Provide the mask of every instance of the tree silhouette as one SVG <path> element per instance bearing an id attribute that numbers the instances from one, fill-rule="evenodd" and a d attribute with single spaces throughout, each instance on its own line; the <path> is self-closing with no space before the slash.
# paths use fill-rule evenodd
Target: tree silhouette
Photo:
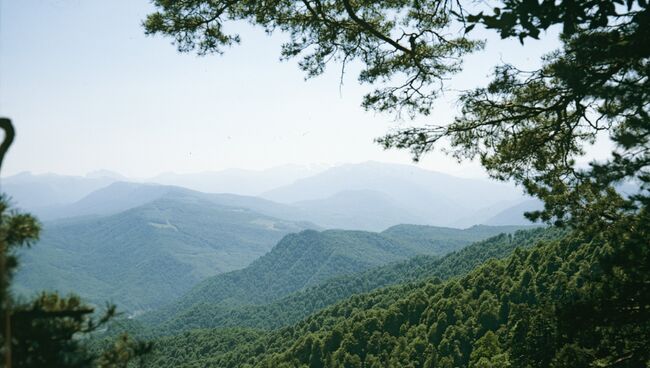
<path id="1" fill-rule="evenodd" d="M 38 240 L 41 226 L 35 218 L 28 214 L 18 212 L 9 208 L 7 197 L 0 197 L 0 316 L 1 314 L 3 366 L 7 368 L 78 367 L 125 367 L 131 361 L 148 351 L 150 345 L 132 341 L 125 334 L 114 346 L 99 354 L 86 346 L 80 335 L 86 335 L 96 330 L 115 316 L 115 306 L 108 306 L 106 313 L 97 320 L 92 317 L 95 309 L 83 303 L 77 296 L 62 297 L 54 293 L 44 292 L 29 302 L 17 302 L 11 293 L 11 279 L 18 265 L 18 261 L 16 253 L 19 248 L 28 247 Z M 15 133 L 11 120 L 0 117 L 0 126 L 5 132 L 5 137 L 0 147 L 0 169 L 3 160 L 15 137 Z"/>

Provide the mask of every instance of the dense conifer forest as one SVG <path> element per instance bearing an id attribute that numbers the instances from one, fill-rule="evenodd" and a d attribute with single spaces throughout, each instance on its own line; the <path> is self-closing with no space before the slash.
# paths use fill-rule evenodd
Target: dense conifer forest
<path id="1" fill-rule="evenodd" d="M 284 296 L 280 295 L 265 304 L 244 304 L 236 306 L 225 306 L 219 303 L 198 302 L 187 309 L 178 309 L 173 313 L 163 309 L 151 316 L 143 316 L 141 322 L 121 320 L 112 327 L 111 334 L 126 330 L 144 336 L 169 335 L 194 328 L 235 327 L 244 327 L 262 329 L 275 329 L 293 324 L 317 311 L 355 294 L 364 293 L 387 286 L 435 277 L 445 279 L 466 273 L 490 258 L 502 258 L 508 255 L 517 247 L 528 247 L 541 239 L 555 237 L 559 234 L 555 229 L 520 230 L 514 234 L 502 234 L 484 241 L 475 243 L 442 257 L 422 255 L 414 257 L 406 261 L 396 262 L 357 273 L 330 278 L 318 284 Z"/>
<path id="2" fill-rule="evenodd" d="M 293 325 L 269 332 L 241 329 L 219 329 L 199 330 L 157 340 L 149 366 L 290 367 L 428 367 L 587 366 L 596 359 L 604 365 L 614 363 L 611 359 L 624 351 L 633 351 L 627 357 L 626 366 L 645 366 L 644 351 L 650 330 L 633 322 L 605 318 L 615 308 L 620 307 L 623 290 L 607 296 L 625 280 L 612 280 L 604 276 L 609 257 L 629 255 L 632 249 L 607 243 L 598 238 L 586 238 L 575 235 L 520 233 L 514 237 L 503 236 L 469 247 L 467 253 L 447 256 L 449 264 L 482 264 L 465 275 L 462 267 L 446 268 L 443 261 L 427 267 L 436 276 L 424 281 L 413 281 L 354 296 L 326 308 Z M 490 260 L 479 259 L 482 252 L 490 254 Z M 509 252 L 505 259 L 492 258 Z M 520 247 L 513 247 L 513 241 L 522 243 Z M 610 305 L 593 302 L 609 300 Z M 404 274 L 402 281 L 412 278 Z"/>

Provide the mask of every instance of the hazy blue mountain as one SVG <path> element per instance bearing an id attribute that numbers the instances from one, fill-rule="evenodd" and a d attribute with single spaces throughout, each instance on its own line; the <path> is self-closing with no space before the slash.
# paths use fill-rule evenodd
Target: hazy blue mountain
<path id="1" fill-rule="evenodd" d="M 466 217 L 459 219 L 449 226 L 459 228 L 464 228 L 472 226 L 477 224 L 481 224 L 485 223 L 488 219 L 492 218 L 495 214 L 509 208 L 522 202 L 522 199 L 506 201 L 501 201 L 482 208 L 477 209 L 473 213 Z"/>
<path id="2" fill-rule="evenodd" d="M 119 173 L 108 170 L 102 169 L 98 170 L 92 171 L 85 175 L 86 178 L 92 178 L 90 179 L 99 178 L 108 178 L 112 179 L 116 181 L 129 181 L 129 178 Z"/>
<path id="3" fill-rule="evenodd" d="M 500 233 L 514 231 L 521 227 L 496 227 L 480 226 L 464 230 L 423 226 L 402 225 L 391 228 L 382 233 L 358 231 L 331 230 L 319 232 L 311 230 L 285 236 L 270 252 L 254 262 L 244 269 L 214 276 L 205 280 L 175 302 L 142 318 L 150 323 L 161 323 L 192 308 L 200 308 L 204 305 L 227 307 L 262 304 L 271 302 L 299 290 L 316 285 L 331 278 L 360 272 L 376 266 L 407 259 L 416 255 L 434 255 L 439 256 L 459 249 L 477 240 L 482 240 Z"/>
<path id="4" fill-rule="evenodd" d="M 65 293 L 73 290 L 96 304 L 110 299 L 128 310 L 147 309 L 169 302 L 205 278 L 219 273 L 242 268 L 269 251 L 284 235 L 308 228 L 307 224 L 277 219 L 245 208 L 220 205 L 186 190 L 172 190 L 150 202 L 113 215 L 76 218 L 45 223 L 41 240 L 21 256 L 21 268 L 16 280 L 19 292 L 31 292 L 43 289 L 58 290 Z"/>
<path id="5" fill-rule="evenodd" d="M 88 195 L 75 203 L 42 209 L 38 214 L 41 219 L 48 220 L 78 216 L 111 214 L 123 211 L 149 202 L 169 193 L 183 193 L 204 199 L 220 205 L 242 207 L 270 216 L 293 221 L 309 221 L 323 228 L 352 229 L 372 231 L 380 231 L 400 223 L 426 224 L 432 221 L 422 213 L 409 209 L 390 196 L 382 192 L 370 190 L 343 191 L 325 199 L 297 202 L 293 204 L 284 204 L 257 197 L 223 193 L 203 193 L 180 187 L 163 185 L 122 182 L 115 182 Z M 463 227 L 482 222 L 487 214 L 472 222 L 466 221 Z"/>
<path id="6" fill-rule="evenodd" d="M 263 170 L 228 169 L 219 171 L 211 171 L 187 174 L 165 173 L 149 179 L 147 181 L 161 184 L 179 186 L 207 193 L 230 193 L 242 195 L 257 195 L 263 192 L 282 186 L 290 184 L 299 179 L 319 173 L 323 168 L 316 166 L 285 165 Z"/>
<path id="7" fill-rule="evenodd" d="M 292 221 L 309 221 L 325 228 L 354 229 L 380 231 L 397 224 L 407 223 L 465 228 L 478 223 L 485 223 L 495 215 L 523 198 L 513 187 L 488 181 L 464 179 L 420 169 L 414 166 L 370 162 L 338 166 L 306 178 L 307 173 L 315 171 L 291 165 L 263 171 L 231 170 L 208 173 L 159 177 L 159 182 L 171 182 L 206 191 L 229 190 L 236 192 L 254 192 L 263 186 L 269 186 L 295 181 L 265 193 L 264 198 L 228 193 L 194 193 L 218 204 L 248 208 L 259 213 Z M 4 185 L 23 207 L 31 211 L 44 221 L 79 216 L 112 214 L 147 203 L 170 191 L 191 191 L 177 186 L 123 182 L 121 175 L 99 170 L 84 177 L 70 177 L 51 175 L 36 176 L 25 174 L 4 179 Z M 56 194 L 52 188 L 59 188 L 65 195 Z M 253 191 L 252 186 L 260 187 Z"/>
<path id="8" fill-rule="evenodd" d="M 506 225 L 533 225 L 534 223 L 524 217 L 524 213 L 532 211 L 539 210 L 543 208 L 542 202 L 536 199 L 529 199 L 516 204 L 497 213 L 483 222 L 484 224 L 497 226 Z"/>
<path id="9" fill-rule="evenodd" d="M 305 212 L 294 206 L 276 203 L 262 198 L 231 194 L 204 193 L 181 187 L 147 183 L 115 182 L 107 186 L 91 193 L 77 202 L 65 205 L 53 206 L 41 210 L 38 215 L 42 220 L 51 220 L 81 216 L 94 215 L 106 215 L 121 212 L 147 203 L 169 194 L 187 195 L 202 199 L 219 205 L 246 208 L 269 216 L 292 220 L 301 221 L 307 217 Z"/>
<path id="10" fill-rule="evenodd" d="M 449 226 L 461 219 L 471 216 L 475 211 L 503 201 L 518 200 L 522 198 L 520 191 L 512 186 L 500 183 L 481 180 L 459 178 L 444 174 L 421 169 L 415 166 L 368 162 L 360 164 L 351 164 L 334 167 L 314 176 L 299 180 L 292 184 L 266 192 L 262 197 L 278 202 L 295 204 L 299 206 L 306 201 L 323 200 L 337 195 L 342 192 L 357 191 L 372 191 L 381 193 L 391 198 L 390 202 L 404 210 L 390 215 L 397 217 L 404 216 L 404 220 L 395 223 L 412 222 L 405 219 L 417 218 L 418 223 L 442 226 Z"/>
<path id="11" fill-rule="evenodd" d="M 169 189 L 155 186 L 139 187 L 144 183 L 137 183 L 117 173 L 106 170 L 98 170 L 89 173 L 85 176 L 71 176 L 52 174 L 35 175 L 27 172 L 3 178 L 0 182 L 0 189 L 11 197 L 17 206 L 31 212 L 40 218 L 46 220 L 82 215 L 115 213 L 147 202 Z M 293 165 L 287 165 L 262 171 L 232 169 L 215 172 L 208 172 L 193 174 L 162 174 L 147 182 L 159 184 L 168 184 L 211 193 L 256 194 L 280 186 L 288 184 L 300 178 L 317 173 L 322 169 L 316 166 L 308 167 Z M 106 188 L 112 183 L 120 184 L 116 187 Z M 92 193 L 105 188 L 106 190 Z"/>
<path id="12" fill-rule="evenodd" d="M 79 216 L 114 214 L 147 203 L 169 193 L 183 193 L 202 198 L 220 205 L 242 207 L 270 216 L 295 221 L 308 221 L 325 228 L 353 229 L 379 231 L 399 223 L 426 223 L 426 218 L 409 213 L 408 209 L 403 208 L 386 194 L 373 191 L 353 191 L 341 192 L 322 200 L 306 201 L 290 205 L 274 202 L 263 198 L 225 193 L 203 193 L 176 186 L 122 182 L 115 182 L 88 195 L 75 203 L 42 209 L 38 214 L 41 219 L 49 220 Z"/>
<path id="13" fill-rule="evenodd" d="M 161 197 L 169 193 L 190 193 L 190 191 L 182 188 L 152 184 L 146 184 L 126 182 L 115 182 L 103 188 L 97 190 L 89 194 L 80 200 L 70 204 L 57 206 L 52 206 L 42 209 L 38 215 L 43 220 L 47 220 L 92 215 L 106 215 L 116 213 L 145 204 Z"/>
<path id="14" fill-rule="evenodd" d="M 35 175 L 28 172 L 24 172 L 16 175 L 2 178 L 0 182 L 0 190 L 11 197 L 13 202 L 17 207 L 34 212 L 37 214 L 42 210 L 47 208 L 71 203 L 79 200 L 94 191 L 110 184 L 116 180 L 112 177 L 108 176 L 96 176 L 90 177 L 70 176 L 51 174 L 43 174 Z"/>
<path id="15" fill-rule="evenodd" d="M 309 220 L 327 228 L 354 229 L 373 231 L 379 231 L 399 223 L 427 223 L 428 219 L 420 214 L 410 210 L 389 195 L 382 192 L 371 190 L 350 190 L 338 192 L 328 198 L 302 201 L 291 204 L 302 211 Z"/>

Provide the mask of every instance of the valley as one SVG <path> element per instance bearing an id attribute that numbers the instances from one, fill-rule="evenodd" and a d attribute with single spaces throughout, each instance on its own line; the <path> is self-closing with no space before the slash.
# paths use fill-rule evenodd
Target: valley
<path id="1" fill-rule="evenodd" d="M 213 304 L 218 302 L 227 305 L 266 302 L 313 285 L 332 277 L 355 273 L 377 266 L 419 255 L 443 255 L 470 243 L 504 232 L 511 232 L 521 227 L 471 227 L 466 230 L 427 225 L 407 227 L 402 220 L 424 223 L 436 223 L 435 217 L 424 221 L 422 209 L 427 202 L 429 213 L 448 213 L 449 204 L 434 197 L 420 201 L 417 208 L 409 203 L 388 198 L 414 185 L 412 178 L 400 179 L 410 170 L 428 180 L 456 180 L 463 190 L 472 185 L 478 188 L 482 183 L 398 166 L 368 163 L 328 169 L 310 179 L 297 179 L 296 184 L 307 188 L 315 182 L 322 183 L 322 198 L 301 201 L 292 201 L 312 197 L 302 194 L 281 203 L 259 197 L 228 193 L 205 193 L 186 188 L 152 183 L 125 182 L 120 175 L 97 178 L 68 178 L 51 175 L 31 176 L 24 174 L 6 182 L 33 182 L 16 193 L 16 200 L 20 200 L 27 189 L 34 188 L 33 198 L 52 194 L 51 189 L 63 182 L 75 182 L 79 188 L 89 188 L 101 181 L 105 185 L 86 194 L 87 189 L 74 196 L 69 193 L 42 205 L 26 202 L 25 207 L 32 207 L 45 221 L 42 239 L 31 249 L 20 254 L 22 266 L 16 278 L 15 291 L 28 296 L 42 290 L 55 290 L 65 294 L 73 291 L 98 307 L 107 302 L 115 303 L 124 311 L 137 314 L 161 307 L 183 309 L 204 298 Z M 349 191 L 339 172 L 357 175 L 359 191 Z M 268 280 L 269 284 L 227 286 L 233 281 L 248 278 L 252 280 Z M 182 296 L 186 307 L 166 306 Z M 232 295 L 214 299 L 227 288 L 233 288 Z M 291 189 L 295 193 L 315 193 L 315 189 Z M 241 295 L 256 295 L 257 300 L 241 299 Z M 504 199 L 503 194 L 490 200 L 494 202 Z M 358 227 L 382 230 L 359 231 Z M 354 229 L 322 231 L 329 228 Z M 283 187 L 275 193 L 288 192 Z M 327 195 L 340 190 L 333 198 Z"/>
<path id="2" fill-rule="evenodd" d="M 537 201 L 496 196 L 480 200 L 476 213 L 446 211 L 451 204 L 433 197 L 414 206 L 405 196 L 399 200 L 386 188 L 401 187 L 394 182 L 378 188 L 374 177 L 361 188 L 346 186 L 336 172 L 323 171 L 334 193 L 330 195 L 319 179 L 300 178 L 291 186 L 257 196 L 229 193 L 204 193 L 184 187 L 116 180 L 72 202 L 41 208 L 45 217 L 43 237 L 33 248 L 20 253 L 21 267 L 13 290 L 26 296 L 44 289 L 76 294 L 97 307 L 109 301 L 127 313 L 114 319 L 88 342 L 91 349 L 107 350 L 111 340 L 125 333 L 153 347 L 143 364 L 150 367 L 249 366 L 372 366 L 384 362 L 400 366 L 472 366 L 478 359 L 497 367 L 505 361 L 530 362 L 516 353 L 517 349 L 541 349 L 538 345 L 526 342 L 536 331 L 516 329 L 517 325 L 543 322 L 529 319 L 554 304 L 552 294 L 560 298 L 582 292 L 562 276 L 580 277 L 579 267 L 598 267 L 592 257 L 599 248 L 585 247 L 586 239 L 576 238 L 566 229 L 534 226 L 521 220 L 523 212 L 540 209 Z M 455 223 L 483 217 L 485 223 L 463 228 L 428 225 L 421 215 L 435 212 Z M 544 322 L 561 331 L 563 319 L 549 316 Z M 486 355 L 476 356 L 485 344 L 492 350 Z M 369 168 L 361 165 L 361 173 L 347 175 L 367 176 Z M 349 229 L 354 227 L 374 229 L 386 225 L 382 231 Z M 481 189 L 464 187 L 485 197 Z M 413 224 L 402 223 L 401 219 L 413 219 Z M 377 172 L 373 162 L 369 172 Z M 558 339 L 554 334 L 543 337 Z"/>

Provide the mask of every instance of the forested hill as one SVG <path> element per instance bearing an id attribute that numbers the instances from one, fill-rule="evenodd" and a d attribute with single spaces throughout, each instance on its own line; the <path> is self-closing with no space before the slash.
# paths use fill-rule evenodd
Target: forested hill
<path id="1" fill-rule="evenodd" d="M 148 331 L 148 335 L 175 334 L 181 331 L 199 328 L 230 327 L 247 327 L 267 329 L 274 329 L 292 324 L 338 301 L 359 293 L 367 292 L 386 286 L 437 277 L 443 279 L 464 274 L 491 258 L 502 258 L 507 256 L 517 247 L 528 247 L 544 239 L 551 239 L 559 236 L 560 232 L 555 229 L 538 228 L 533 230 L 518 231 L 514 234 L 503 234 L 475 243 L 442 257 L 424 255 L 415 257 L 408 260 L 377 267 L 360 273 L 333 278 L 315 286 L 294 293 L 268 304 L 233 307 L 226 307 L 216 304 L 203 304 L 197 305 L 175 316 L 161 325 L 155 326 L 153 331 Z"/>
<path id="2" fill-rule="evenodd" d="M 244 267 L 270 250 L 284 235 L 305 229 L 308 224 L 282 220 L 240 207 L 224 206 L 194 195 L 188 191 L 171 191 L 150 202 L 113 215 L 70 219 L 45 224 L 41 240 L 21 256 L 21 266 L 16 279 L 16 291 L 29 294 L 48 289 L 67 293 L 73 291 L 87 300 L 102 306 L 108 301 L 116 303 L 123 310 L 147 309 L 166 304 L 207 277 Z"/>
<path id="3" fill-rule="evenodd" d="M 477 225 L 464 229 L 437 227 L 422 225 L 414 225 L 405 224 L 393 226 L 385 230 L 380 234 L 405 246 L 417 249 L 423 249 L 432 251 L 430 252 L 424 252 L 418 251 L 418 253 L 429 254 L 442 255 L 459 249 L 463 246 L 473 242 L 484 240 L 501 233 L 513 233 L 518 230 L 529 228 L 533 228 L 535 226 L 495 226 Z"/>
<path id="4" fill-rule="evenodd" d="M 252 304 L 265 304 L 307 287 L 314 286 L 325 280 L 338 276 L 360 272 L 373 267 L 423 254 L 440 255 L 460 248 L 477 239 L 483 239 L 502 232 L 515 231 L 514 227 L 480 227 L 463 230 L 422 226 L 408 236 L 402 236 L 400 227 L 381 233 L 358 231 L 330 230 L 319 232 L 310 230 L 286 236 L 268 253 L 244 269 L 218 275 L 205 280 L 172 304 L 143 317 L 145 321 L 159 323 L 194 307 L 199 308 L 203 305 L 228 307 Z"/>
<path id="5" fill-rule="evenodd" d="M 650 331 L 630 320 L 610 320 L 606 318 L 611 308 L 625 308 L 627 301 L 619 297 L 631 291 L 612 289 L 616 282 L 602 278 L 602 267 L 606 267 L 608 256 L 631 256 L 635 251 L 589 238 L 569 234 L 560 240 L 548 240 L 528 249 L 518 248 L 504 260 L 490 260 L 463 277 L 442 281 L 437 278 L 424 282 L 404 284 L 354 296 L 330 307 L 290 327 L 256 336 L 245 330 L 205 330 L 161 340 L 150 362 L 154 366 L 196 367 L 203 366 L 234 367 L 453 367 L 582 367 L 600 356 L 604 367 L 623 356 L 626 360 L 625 367 L 644 366 L 646 362 L 638 361 L 634 352 L 646 346 Z M 210 341 L 233 347 L 219 351 Z M 634 262 L 647 262 L 646 251 L 645 258 Z"/>

